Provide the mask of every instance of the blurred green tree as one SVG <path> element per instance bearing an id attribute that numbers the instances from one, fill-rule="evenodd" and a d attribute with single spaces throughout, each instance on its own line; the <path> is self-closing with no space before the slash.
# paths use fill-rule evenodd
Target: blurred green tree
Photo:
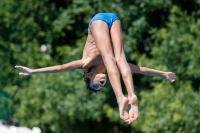
<path id="1" fill-rule="evenodd" d="M 152 133 L 158 132 L 167 133 L 198 133 L 200 130 L 200 118 L 200 113 L 199 115 L 200 107 L 200 103 L 199 105 L 200 97 L 200 93 L 194 93 L 194 92 L 190 83 L 190 82 L 185 83 L 183 82 L 179 82 L 182 87 L 182 88 L 178 90 L 168 83 L 162 83 L 154 85 L 154 87 L 153 91 L 143 91 L 140 93 L 141 97 L 140 106 L 140 117 L 137 122 L 136 120 L 135 126 L 141 127 L 140 128 L 139 132 Z"/>
<path id="2" fill-rule="evenodd" d="M 125 44 L 125 50 L 128 61 L 137 64 L 165 71 L 172 71 L 176 73 L 178 77 L 176 83 L 170 84 L 161 78 L 141 76 L 135 73 L 134 76 L 135 89 L 140 99 L 139 105 L 141 110 L 139 119 L 131 125 L 138 132 L 164 132 L 168 133 L 175 132 L 188 132 L 197 133 L 200 131 L 199 126 L 199 84 L 200 77 L 199 64 L 199 30 L 200 0 L 174 0 L 128 0 L 124 1 L 120 0 L 101 1 L 93 0 L 68 0 L 64 1 L 44 0 L 26 1 L 0 0 L 0 73 L 0 90 L 7 93 L 8 97 L 0 98 L 1 105 L 7 108 L 9 112 L 7 117 L 14 117 L 20 119 L 21 125 L 30 127 L 37 126 L 41 127 L 44 133 L 80 133 L 111 132 L 116 133 L 125 132 L 124 128 L 130 129 L 130 127 L 119 119 L 118 110 L 114 94 L 109 82 L 102 91 L 96 94 L 88 92 L 85 88 L 81 70 L 60 73 L 58 74 L 36 75 L 29 77 L 19 77 L 14 67 L 16 64 L 23 65 L 33 68 L 42 67 L 64 63 L 81 58 L 84 45 L 87 33 L 87 28 L 89 20 L 98 12 L 114 12 L 121 18 Z"/>

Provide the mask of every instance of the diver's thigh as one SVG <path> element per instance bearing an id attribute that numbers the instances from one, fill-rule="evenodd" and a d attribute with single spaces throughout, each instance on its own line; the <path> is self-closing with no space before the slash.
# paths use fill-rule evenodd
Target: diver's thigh
<path id="1" fill-rule="evenodd" d="M 114 51 L 114 54 L 116 58 L 120 57 L 124 57 L 124 41 L 123 39 L 121 25 L 120 20 L 115 20 L 117 21 L 114 21 L 110 30 L 110 33 L 113 47 Z"/>
<path id="2" fill-rule="evenodd" d="M 92 34 L 94 38 L 96 45 L 101 54 L 103 58 L 106 56 L 114 56 L 113 53 L 112 43 L 111 42 L 110 35 L 107 24 L 104 22 L 100 20 L 96 20 L 98 21 L 94 21 L 91 25 L 92 30 Z"/>

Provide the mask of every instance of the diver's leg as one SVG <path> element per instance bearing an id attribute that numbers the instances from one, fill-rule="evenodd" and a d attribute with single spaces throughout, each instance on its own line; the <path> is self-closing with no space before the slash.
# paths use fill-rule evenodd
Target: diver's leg
<path id="1" fill-rule="evenodd" d="M 120 79 L 120 74 L 116 64 L 116 61 L 113 52 L 112 44 L 110 39 L 110 35 L 107 24 L 104 22 L 100 20 L 98 20 L 93 22 L 92 21 L 91 27 L 93 36 L 98 49 L 100 52 L 107 70 L 108 76 L 115 94 L 116 96 L 117 101 L 119 105 L 120 117 L 126 121 L 128 122 L 129 121 L 129 117 L 125 110 L 128 103 L 129 102 L 127 98 L 123 95 Z"/>
<path id="2" fill-rule="evenodd" d="M 126 87 L 128 93 L 129 103 L 131 107 L 130 111 L 129 112 L 129 117 L 133 120 L 137 119 L 138 115 L 138 102 L 137 97 L 134 93 L 134 88 L 132 74 L 131 69 L 127 62 L 124 51 L 124 41 L 123 41 L 121 25 L 120 20 L 115 20 L 117 21 L 114 21 L 110 30 L 110 33 L 113 46 L 115 59 L 116 59 L 117 65 L 119 68 Z"/>

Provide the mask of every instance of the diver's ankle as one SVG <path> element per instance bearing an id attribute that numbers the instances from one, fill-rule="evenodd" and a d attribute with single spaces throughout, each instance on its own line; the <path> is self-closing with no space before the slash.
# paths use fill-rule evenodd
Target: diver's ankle
<path id="1" fill-rule="evenodd" d="M 126 100 L 127 99 L 129 99 L 124 96 L 122 96 L 117 98 L 117 103 L 119 104 Z"/>

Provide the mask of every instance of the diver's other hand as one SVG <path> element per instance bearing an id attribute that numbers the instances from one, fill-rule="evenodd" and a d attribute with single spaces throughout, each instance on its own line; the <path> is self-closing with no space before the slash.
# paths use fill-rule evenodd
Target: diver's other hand
<path id="1" fill-rule="evenodd" d="M 165 74 L 165 78 L 170 82 L 174 82 L 176 78 L 176 74 L 172 72 L 166 72 Z"/>
<path id="2" fill-rule="evenodd" d="M 19 75 L 30 76 L 33 74 L 32 69 L 22 66 L 20 66 L 16 65 L 15 68 L 16 68 L 22 71 L 22 72 L 19 73 Z"/>

